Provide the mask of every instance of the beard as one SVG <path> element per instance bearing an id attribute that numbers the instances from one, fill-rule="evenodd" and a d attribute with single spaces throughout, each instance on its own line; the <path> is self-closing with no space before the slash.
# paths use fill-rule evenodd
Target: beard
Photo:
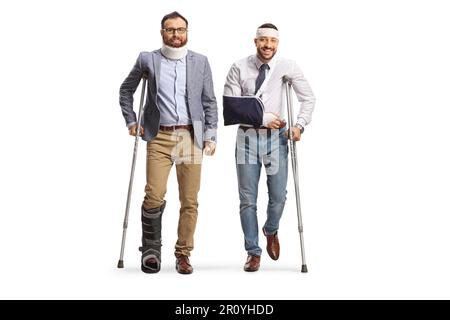
<path id="1" fill-rule="evenodd" d="M 276 49 L 273 49 L 270 54 L 270 55 L 262 50 L 265 48 L 257 48 L 257 52 L 259 57 L 265 60 L 271 60 L 273 58 L 277 51 Z"/>
<path id="2" fill-rule="evenodd" d="M 164 44 L 170 47 L 177 48 L 179 48 L 185 46 L 187 42 L 187 38 L 186 36 L 183 41 L 183 38 L 174 35 L 173 37 L 172 35 L 169 39 L 163 39 Z"/>

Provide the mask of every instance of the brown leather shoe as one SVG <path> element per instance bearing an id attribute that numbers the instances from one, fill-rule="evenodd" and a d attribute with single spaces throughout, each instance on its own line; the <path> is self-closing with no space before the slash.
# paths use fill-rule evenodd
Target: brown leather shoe
<path id="1" fill-rule="evenodd" d="M 176 269 L 178 273 L 183 274 L 190 274 L 193 272 L 193 268 L 191 265 L 188 257 L 183 255 L 181 255 L 176 257 Z"/>
<path id="2" fill-rule="evenodd" d="M 273 260 L 278 260 L 280 252 L 280 246 L 278 236 L 276 231 L 275 234 L 271 235 L 267 235 L 264 229 L 263 228 L 263 232 L 267 239 L 267 244 L 266 248 L 269 255 Z"/>
<path id="3" fill-rule="evenodd" d="M 260 256 L 255 256 L 249 255 L 247 258 L 247 260 L 244 266 L 244 270 L 248 272 L 251 272 L 258 271 L 260 266 Z"/>

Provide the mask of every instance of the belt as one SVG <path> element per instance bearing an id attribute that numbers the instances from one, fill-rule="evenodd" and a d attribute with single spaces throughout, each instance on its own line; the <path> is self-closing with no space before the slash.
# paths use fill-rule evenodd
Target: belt
<path id="1" fill-rule="evenodd" d="M 174 131 L 180 129 L 192 130 L 193 128 L 193 126 L 191 125 L 182 125 L 166 126 L 162 126 L 162 125 L 158 128 L 162 131 Z"/>
<path id="2" fill-rule="evenodd" d="M 277 129 L 271 129 L 264 126 L 245 126 L 241 125 L 240 124 L 239 129 L 242 129 L 244 132 L 248 130 L 248 129 L 261 130 L 279 130 L 283 129 L 286 125 L 286 123 L 284 123 L 284 125 Z"/>
<path id="3" fill-rule="evenodd" d="M 239 126 L 239 129 L 243 130 L 244 132 L 248 130 L 248 129 L 259 130 L 264 129 L 264 130 L 268 129 L 270 130 L 269 128 L 262 126 L 250 126 L 252 127 L 246 126 Z"/>

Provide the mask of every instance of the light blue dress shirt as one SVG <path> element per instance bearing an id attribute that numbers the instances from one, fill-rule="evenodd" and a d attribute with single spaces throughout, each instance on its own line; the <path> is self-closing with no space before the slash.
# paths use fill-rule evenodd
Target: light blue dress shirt
<path id="1" fill-rule="evenodd" d="M 162 57 L 161 62 L 161 68 L 157 98 L 157 102 L 160 110 L 160 124 L 165 126 L 182 125 L 187 125 L 192 123 L 187 104 L 186 87 L 186 57 L 176 60 L 174 60 Z"/>

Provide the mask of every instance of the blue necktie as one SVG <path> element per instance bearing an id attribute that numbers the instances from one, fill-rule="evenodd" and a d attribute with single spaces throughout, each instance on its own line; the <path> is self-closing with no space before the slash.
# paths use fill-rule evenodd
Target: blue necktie
<path id="1" fill-rule="evenodd" d="M 270 69 L 268 64 L 262 64 L 259 69 L 259 73 L 257 79 L 256 78 L 255 94 L 256 94 L 264 81 L 266 76 L 266 70 Z"/>

